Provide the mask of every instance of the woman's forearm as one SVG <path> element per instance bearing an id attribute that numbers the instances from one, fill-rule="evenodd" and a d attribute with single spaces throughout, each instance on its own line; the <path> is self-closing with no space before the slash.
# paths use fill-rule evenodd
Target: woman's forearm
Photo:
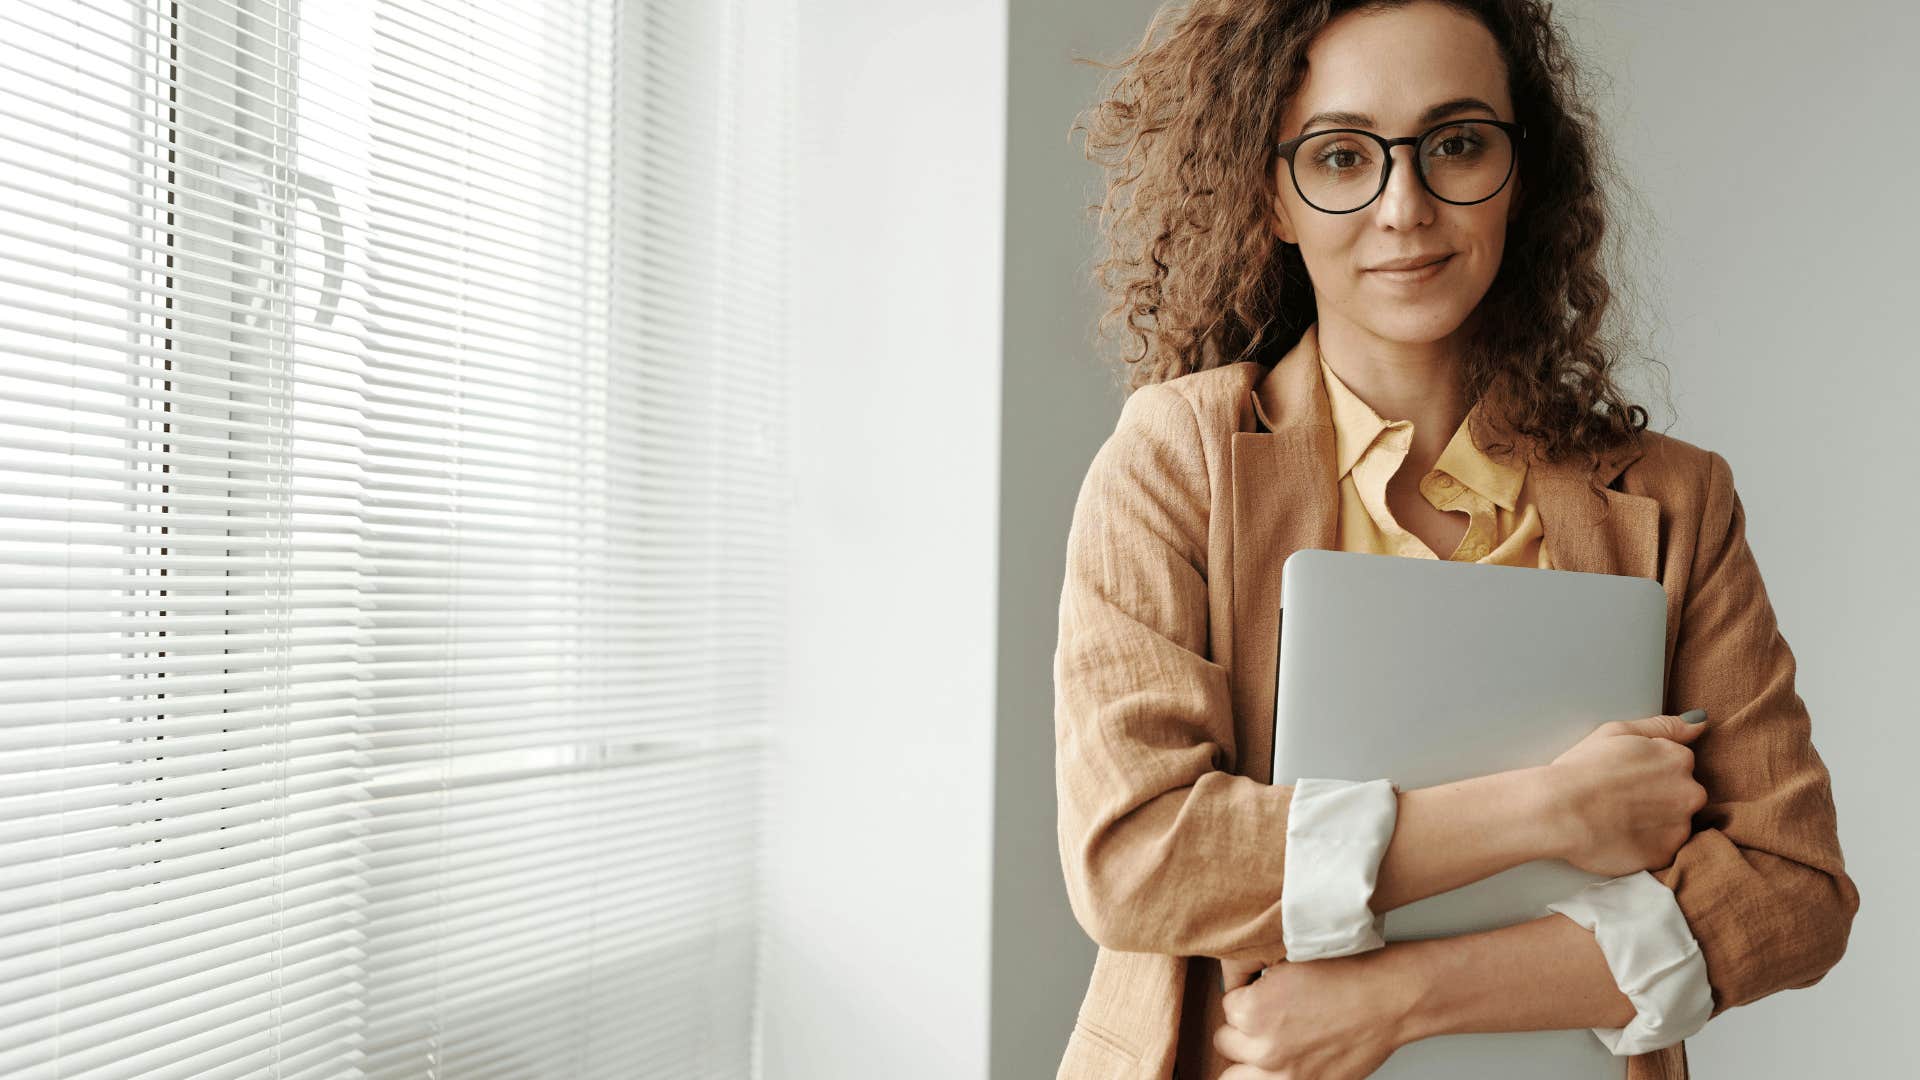
<path id="1" fill-rule="evenodd" d="M 1390 943 L 1380 951 L 1378 970 L 1401 1002 L 1403 1043 L 1445 1034 L 1627 1026 L 1636 1017 L 1636 1006 L 1618 988 L 1594 934 L 1561 914 L 1554 914 L 1491 931 Z"/>
<path id="2" fill-rule="evenodd" d="M 1379 866 L 1370 907 L 1377 914 L 1472 883 L 1528 861 L 1553 856 L 1560 850 L 1562 825 L 1553 812 L 1545 767 L 1512 770 L 1399 793 L 1393 836 Z"/>

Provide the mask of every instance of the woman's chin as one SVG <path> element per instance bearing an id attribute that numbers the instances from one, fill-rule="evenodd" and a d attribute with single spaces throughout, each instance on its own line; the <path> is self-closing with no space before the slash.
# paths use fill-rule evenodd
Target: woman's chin
<path id="1" fill-rule="evenodd" d="M 1376 316 L 1365 320 L 1365 325 L 1376 337 L 1405 344 L 1426 344 L 1441 340 L 1455 333 L 1463 324 L 1471 309 L 1437 299 L 1425 302 L 1402 302 L 1385 311 L 1377 310 Z"/>

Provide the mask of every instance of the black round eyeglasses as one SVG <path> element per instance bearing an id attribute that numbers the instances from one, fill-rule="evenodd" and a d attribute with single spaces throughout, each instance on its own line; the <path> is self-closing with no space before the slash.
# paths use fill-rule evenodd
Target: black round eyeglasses
<path id="1" fill-rule="evenodd" d="M 1319 129 L 1277 144 L 1277 153 L 1287 161 L 1295 189 L 1310 206 L 1327 213 L 1351 213 L 1369 206 L 1386 187 L 1393 165 L 1392 148 L 1403 144 L 1415 147 L 1416 172 L 1425 188 L 1438 199 L 1456 205 L 1470 205 L 1488 200 L 1504 188 L 1514 169 L 1526 128 L 1518 123 L 1478 118 L 1451 121 L 1437 126 L 1420 135 L 1390 139 L 1360 128 Z"/>

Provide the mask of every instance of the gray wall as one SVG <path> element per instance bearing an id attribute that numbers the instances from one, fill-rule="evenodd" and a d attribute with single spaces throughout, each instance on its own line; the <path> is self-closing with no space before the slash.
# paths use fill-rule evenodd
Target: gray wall
<path id="1" fill-rule="evenodd" d="M 1913 6 L 1886 0 L 1805 8 L 1645 0 L 1577 5 L 1581 29 L 1615 79 L 1611 124 L 1657 224 L 1648 293 L 1659 300 L 1655 353 L 1670 367 L 1677 415 L 1669 433 L 1721 452 L 1733 468 L 1756 554 L 1784 635 L 1800 662 L 1797 686 L 1812 715 L 1814 741 L 1831 769 L 1843 847 L 1863 897 L 1847 956 L 1817 987 L 1782 993 L 1724 1014 L 1688 1042 L 1690 1060 L 1702 1076 L 1783 1077 L 1811 1075 L 1822 1054 L 1834 1053 L 1833 1076 L 1892 1076 L 1909 1069 L 1904 1026 L 1917 944 L 1910 913 L 1919 901 L 1909 763 L 1920 757 L 1913 692 L 1906 677 L 1920 646 L 1911 610 L 1920 582 L 1902 540 L 1920 533 L 1910 432 L 1920 393 L 1911 310 L 1920 286 L 1920 227 L 1914 223 L 1911 176 L 1920 165 L 1912 107 L 1920 95 L 1911 53 L 1920 25 Z"/>
<path id="2" fill-rule="evenodd" d="M 1899 1033 L 1914 942 L 1916 820 L 1905 775 L 1920 751 L 1907 673 L 1920 646 L 1910 609 L 1920 585 L 1903 545 L 1920 531 L 1912 490 L 1911 418 L 1920 404 L 1908 318 L 1920 278 L 1911 175 L 1920 162 L 1911 110 L 1920 93 L 1908 53 L 1920 34 L 1914 9 L 1897 1 L 1765 8 L 1730 0 L 1588 0 L 1555 9 L 1594 59 L 1596 97 L 1650 220 L 1632 276 L 1651 353 L 1666 364 L 1636 380 L 1657 429 L 1720 452 L 1733 466 L 1770 596 L 1800 664 L 1798 686 L 1814 718 L 1814 740 L 1831 768 L 1844 848 L 1864 898 L 1847 958 L 1815 989 L 1780 994 L 1723 1015 L 1687 1043 L 1697 1076 L 1807 1076 L 1831 1052 L 1836 1076 L 1898 1075 L 1907 1052 Z M 1080 205 L 1097 200 L 1097 171 L 1065 133 L 1101 75 L 1068 55 L 1111 55 L 1136 42 L 1155 6 L 1142 0 L 1012 0 L 1009 13 L 1004 372 L 1001 408 L 997 726 L 993 831 L 992 1076 L 1010 1079 L 1052 1075 L 1085 986 L 1093 951 L 1067 909 L 1054 834 L 1050 666 L 1067 522 L 1086 463 L 1117 417 L 1120 396 L 1090 358 L 1094 299 L 1084 284 L 1093 239 Z"/>
<path id="3" fill-rule="evenodd" d="M 1067 529 L 1075 496 L 1092 455 L 1112 428 L 1124 396 L 1110 372 L 1094 365 L 1092 339 L 1099 306 L 1087 276 L 1097 255 L 1092 220 L 1079 207 L 1101 201 L 1101 173 L 1083 154 L 1083 132 L 1068 133 L 1077 112 L 1092 100 L 1105 72 L 1070 59 L 1085 55 L 1109 61 L 1139 40 L 1156 5 L 1142 0 L 1013 0 L 1009 9 L 1005 334 L 1001 437 L 997 721 L 995 776 L 991 1076 L 1008 1080 L 1053 1076 L 1086 987 L 1095 951 L 1066 906 L 1055 827 L 1051 669 Z"/>

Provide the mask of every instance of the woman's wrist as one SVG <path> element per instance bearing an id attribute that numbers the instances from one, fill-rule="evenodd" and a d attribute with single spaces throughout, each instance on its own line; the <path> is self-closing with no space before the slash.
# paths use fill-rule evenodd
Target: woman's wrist
<path id="1" fill-rule="evenodd" d="M 1516 785 L 1523 791 L 1522 802 L 1530 808 L 1523 826 L 1528 832 L 1535 858 L 1564 858 L 1571 850 L 1570 816 L 1566 811 L 1556 770 L 1551 764 L 1515 770 L 1510 774 Z"/>
<path id="2" fill-rule="evenodd" d="M 1616 986 L 1607 961 L 1593 934 L 1568 918 L 1552 915 L 1487 931 L 1396 942 L 1372 953 L 1385 1018 L 1398 1045 L 1447 1034 L 1624 1026 L 1635 1017 L 1634 1003 Z"/>
<path id="3" fill-rule="evenodd" d="M 1394 834 L 1378 870 L 1372 904 L 1374 911 L 1385 912 L 1471 883 L 1537 859 L 1561 857 L 1566 848 L 1566 816 L 1559 808 L 1556 778 L 1545 766 L 1504 771 L 1401 793 Z"/>
<path id="4" fill-rule="evenodd" d="M 1440 969 L 1444 959 L 1433 951 L 1433 943 L 1444 939 L 1418 939 L 1391 943 L 1367 956 L 1371 962 L 1367 970 L 1378 980 L 1377 992 L 1371 997 L 1380 1003 L 1395 1046 L 1402 1046 L 1444 1033 L 1444 1011 L 1447 1004 L 1442 995 L 1443 985 Z"/>

